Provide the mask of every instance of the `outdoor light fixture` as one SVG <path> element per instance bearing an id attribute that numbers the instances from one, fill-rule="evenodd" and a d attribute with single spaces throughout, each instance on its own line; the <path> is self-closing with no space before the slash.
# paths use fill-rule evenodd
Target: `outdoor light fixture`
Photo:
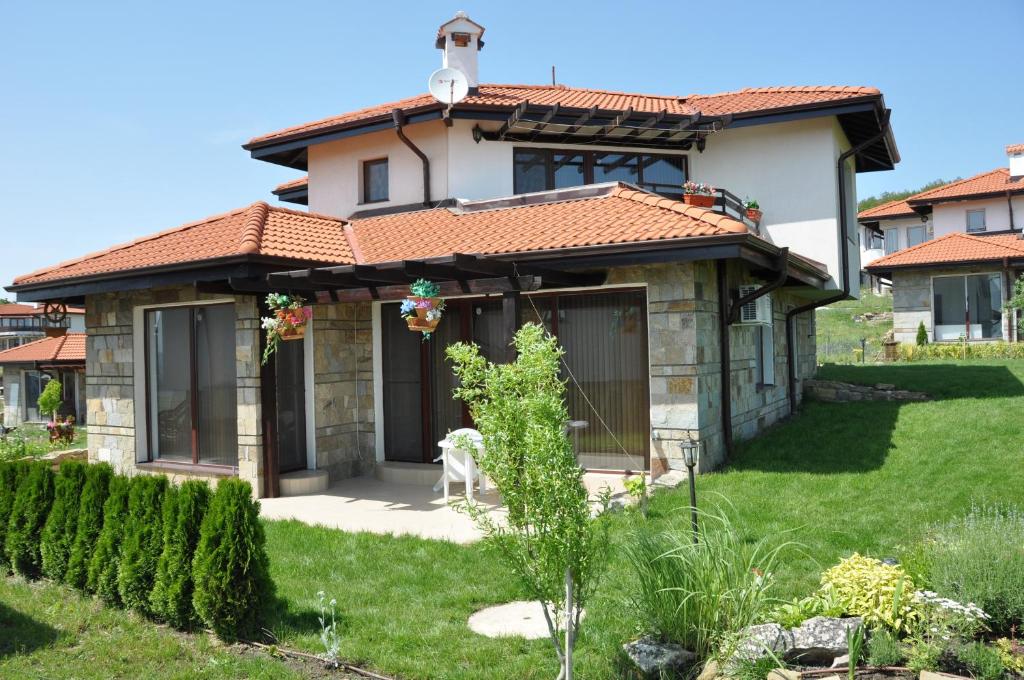
<path id="1" fill-rule="evenodd" d="M 691 520 L 694 544 L 698 543 L 698 525 L 696 501 L 694 468 L 699 458 L 699 441 L 695 441 L 689 433 L 687 433 L 687 440 L 680 442 L 680 447 L 682 451 L 684 463 L 688 469 L 688 473 L 691 507 Z"/>

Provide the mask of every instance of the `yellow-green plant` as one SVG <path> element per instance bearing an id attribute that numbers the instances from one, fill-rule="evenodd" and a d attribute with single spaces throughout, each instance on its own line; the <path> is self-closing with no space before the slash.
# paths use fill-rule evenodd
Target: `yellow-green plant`
<path id="1" fill-rule="evenodd" d="M 883 626 L 896 632 L 908 631 L 918 616 L 912 597 L 915 589 L 912 580 L 901 567 L 884 563 L 879 560 L 855 553 L 823 573 L 821 579 L 823 588 L 829 588 L 843 603 L 848 614 L 862 617 L 866 626 L 872 628 Z"/>
<path id="2" fill-rule="evenodd" d="M 994 646 L 998 652 L 1003 665 L 1007 670 L 1019 676 L 1024 674 L 1024 644 L 1005 638 L 1001 638 L 994 641 Z"/>

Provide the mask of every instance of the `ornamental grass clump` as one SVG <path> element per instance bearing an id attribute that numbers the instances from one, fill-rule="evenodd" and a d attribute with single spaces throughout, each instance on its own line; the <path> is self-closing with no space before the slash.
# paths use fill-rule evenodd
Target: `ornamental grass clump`
<path id="1" fill-rule="evenodd" d="M 169 488 L 164 503 L 163 530 L 163 545 L 157 567 L 156 579 L 150 599 L 153 613 L 177 629 L 190 629 L 200 622 L 193 606 L 193 590 L 192 563 L 200 535 L 200 528 L 209 503 L 210 489 L 206 482 L 198 480 L 188 480 L 177 489 Z"/>
<path id="2" fill-rule="evenodd" d="M 89 564 L 103 525 L 103 507 L 108 495 L 108 490 L 113 473 L 112 469 L 106 462 L 87 465 L 85 472 L 85 479 L 77 511 L 77 518 L 74 537 L 64 582 L 79 590 L 85 590 Z"/>
<path id="3" fill-rule="evenodd" d="M 1014 506 L 975 506 L 964 516 L 931 528 L 919 551 L 922 567 L 931 589 L 940 596 L 979 607 L 989 616 L 988 625 L 994 633 L 1007 635 L 1024 630 L 1024 512 Z"/>
<path id="4" fill-rule="evenodd" d="M 81 493 L 84 485 L 87 464 L 70 460 L 62 465 L 54 480 L 54 501 L 42 533 L 40 548 L 42 571 L 47 578 L 57 582 L 63 581 L 68 567 L 72 548 L 75 538 Z"/>
<path id="5" fill-rule="evenodd" d="M 499 524 L 481 505 L 469 504 L 462 506 L 485 535 L 486 546 L 498 552 L 532 598 L 541 603 L 563 675 L 571 678 L 571 657 L 582 612 L 596 588 L 608 550 L 607 524 L 604 511 L 592 517 L 587 491 L 582 482 L 583 475 L 564 427 L 569 418 L 565 402 L 565 385 L 560 376 L 562 350 L 542 326 L 528 322 L 513 337 L 517 358 L 510 364 L 489 364 L 476 345 L 459 343 L 446 348 L 460 385 L 452 392 L 467 405 L 484 442 L 473 454 L 483 472 L 497 487 L 507 511 L 507 519 Z M 474 445 L 467 438 L 460 445 L 473 451 Z M 607 508 L 607 493 L 600 501 Z"/>
<path id="6" fill-rule="evenodd" d="M 42 561 L 40 550 L 42 532 L 53 501 L 54 487 L 53 474 L 48 464 L 36 463 L 31 465 L 28 473 L 20 482 L 8 522 L 7 534 L 5 538 L 5 545 L 7 557 L 15 572 L 28 579 L 38 579 L 42 574 Z"/>
<path id="7" fill-rule="evenodd" d="M 128 509 L 129 479 L 121 476 L 112 476 L 109 485 L 109 492 L 103 508 L 103 524 L 93 553 L 89 563 L 86 585 L 87 592 L 96 593 L 105 603 L 116 606 L 121 604 L 117 584 L 118 565 L 120 561 L 122 537 L 124 533 Z"/>
<path id="8" fill-rule="evenodd" d="M 20 482 L 27 474 L 29 470 L 28 462 L 0 462 L 0 576 L 8 575 L 11 569 L 11 563 L 7 556 L 5 545 L 9 522 L 12 513 Z"/>
<path id="9" fill-rule="evenodd" d="M 167 477 L 143 475 L 133 479 L 128 498 L 128 509 L 117 579 L 119 596 L 125 607 L 147 614 L 152 614 L 150 607 L 150 594 L 153 588 L 158 560 L 162 550 L 163 537 L 162 526 L 163 501 L 167 490 Z"/>
<path id="10" fill-rule="evenodd" d="M 224 640 L 251 639 L 257 635 L 275 588 L 269 574 L 269 562 L 265 548 L 265 535 L 259 519 L 259 503 L 253 500 L 250 484 L 239 479 L 229 478 L 219 482 L 201 525 L 200 536 L 193 561 L 194 594 L 193 605 L 201 621 Z"/>
<path id="11" fill-rule="evenodd" d="M 666 641 L 676 642 L 702 658 L 731 655 L 731 644 L 739 631 L 764 619 L 771 603 L 772 573 L 779 554 L 786 545 L 773 546 L 765 537 L 755 543 L 748 542 L 737 532 L 726 515 L 704 514 L 699 541 L 695 544 L 690 531 L 636 532 L 624 542 L 625 555 L 635 575 L 636 590 L 631 595 L 632 607 L 644 630 Z"/>

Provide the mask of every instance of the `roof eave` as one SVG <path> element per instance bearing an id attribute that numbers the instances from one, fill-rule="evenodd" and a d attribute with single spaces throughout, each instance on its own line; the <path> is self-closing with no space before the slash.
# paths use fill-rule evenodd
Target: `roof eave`
<path id="1" fill-rule="evenodd" d="M 1008 195 L 1024 195 L 1024 186 L 1017 188 L 1006 189 L 989 192 L 982 192 L 952 197 L 945 197 L 930 199 L 907 199 L 908 204 L 916 208 L 929 208 L 934 205 L 945 203 L 985 200 L 995 198 L 1002 198 Z"/>
<path id="2" fill-rule="evenodd" d="M 869 264 L 863 268 L 870 273 L 879 276 L 891 275 L 895 271 L 900 271 L 920 269 L 940 269 L 984 265 L 996 265 L 1001 267 L 1004 262 L 1019 265 L 1024 264 L 1024 255 L 1017 257 L 1011 257 L 989 258 L 948 262 L 936 262 L 890 265 L 883 265 Z"/>

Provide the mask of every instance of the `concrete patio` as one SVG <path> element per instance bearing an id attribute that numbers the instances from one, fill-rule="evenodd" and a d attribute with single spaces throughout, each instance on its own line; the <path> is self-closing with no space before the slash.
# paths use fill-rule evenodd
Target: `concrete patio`
<path id="1" fill-rule="evenodd" d="M 379 478 L 379 473 L 339 481 L 321 493 L 297 496 L 261 499 L 261 515 L 268 520 L 293 519 L 312 525 L 319 525 L 351 532 L 365 531 L 379 534 L 408 535 L 460 543 L 469 543 L 480 539 L 481 535 L 470 518 L 445 504 L 442 493 L 433 491 L 431 484 L 398 482 Z M 583 482 L 594 495 L 605 485 L 610 486 L 615 502 L 624 502 L 626 498 L 621 476 L 609 474 L 587 473 Z M 492 489 L 483 495 L 476 493 L 475 500 L 484 504 L 500 519 L 503 514 L 499 495 Z M 456 502 L 464 499 L 462 484 L 453 484 L 451 501 Z M 440 468 L 431 465 L 434 480 L 440 472 Z"/>

